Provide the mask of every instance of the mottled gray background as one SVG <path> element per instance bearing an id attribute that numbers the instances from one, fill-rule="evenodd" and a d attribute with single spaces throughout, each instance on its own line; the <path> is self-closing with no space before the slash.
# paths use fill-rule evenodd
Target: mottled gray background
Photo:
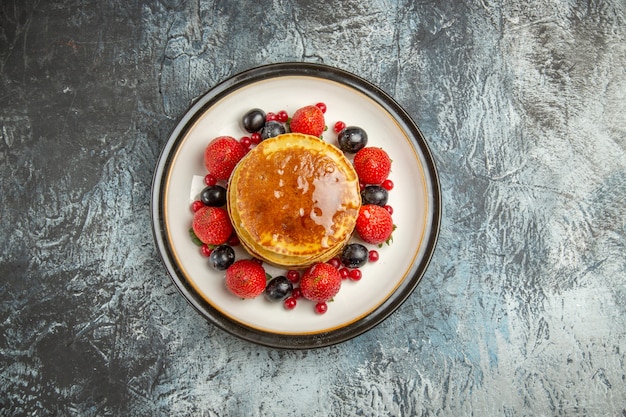
<path id="1" fill-rule="evenodd" d="M 332 3 L 304 0 L 207 1 L 73 0 L 2 0 L 0 8 L 0 237 L 0 414 L 21 415 L 380 416 L 521 416 L 552 415 L 626 416 L 626 6 L 624 1 L 416 1 L 352 0 Z M 311 351 L 274 350 L 244 342 L 205 322 L 178 293 L 161 264 L 152 239 L 149 205 L 152 172 L 170 129 L 192 101 L 223 79 L 257 65 L 285 61 L 321 62 L 351 71 L 381 86 L 409 111 L 428 139 L 440 170 L 444 204 L 441 234 L 435 256 L 419 288 L 392 317 L 368 333 L 340 345 Z"/>

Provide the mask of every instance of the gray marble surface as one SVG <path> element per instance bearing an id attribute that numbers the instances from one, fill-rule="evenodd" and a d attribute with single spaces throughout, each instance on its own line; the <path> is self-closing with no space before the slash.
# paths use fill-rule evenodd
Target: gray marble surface
<path id="1" fill-rule="evenodd" d="M 232 1 L 3 0 L 0 6 L 0 210 L 0 415 L 28 415 L 371 416 L 499 416 L 626 416 L 626 5 L 623 0 L 593 1 L 347 1 L 330 3 L 286 0 Z M 340 345 L 308 351 L 275 350 L 244 342 L 207 323 L 181 298 L 161 263 L 153 242 L 149 207 L 152 172 L 170 130 L 193 100 L 230 75 L 263 64 L 290 61 L 320 62 L 353 72 L 382 87 L 408 111 L 427 137 L 440 171 L 444 205 L 440 239 L 432 263 L 417 290 L 395 314 L 371 331 Z"/>

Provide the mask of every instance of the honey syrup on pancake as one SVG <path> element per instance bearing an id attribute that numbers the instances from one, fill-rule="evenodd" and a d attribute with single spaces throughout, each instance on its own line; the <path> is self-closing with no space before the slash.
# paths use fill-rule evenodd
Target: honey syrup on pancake
<path id="1" fill-rule="evenodd" d="M 240 213 L 244 212 L 253 215 L 253 222 L 242 218 L 249 233 L 263 246 L 276 248 L 281 243 L 299 245 L 311 244 L 323 248 L 327 248 L 337 243 L 336 230 L 337 225 L 346 216 L 355 217 L 359 206 L 353 203 L 359 201 L 358 188 L 353 181 L 348 181 L 345 174 L 333 159 L 321 152 L 312 152 L 302 147 L 293 146 L 271 153 L 263 158 L 256 158 L 247 161 L 246 176 L 255 186 L 246 188 L 245 204 L 238 200 Z"/>

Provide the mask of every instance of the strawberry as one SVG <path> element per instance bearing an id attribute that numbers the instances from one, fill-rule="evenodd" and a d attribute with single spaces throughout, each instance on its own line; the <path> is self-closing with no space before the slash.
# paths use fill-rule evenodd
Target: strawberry
<path id="1" fill-rule="evenodd" d="M 354 157 L 353 164 L 360 181 L 365 184 L 381 184 L 388 176 L 391 170 L 391 160 L 388 155 L 383 149 L 374 147 L 365 147 L 358 151 Z"/>
<path id="2" fill-rule="evenodd" d="M 366 204 L 361 207 L 357 219 L 355 228 L 362 240 L 368 243 L 380 245 L 384 242 L 390 243 L 391 235 L 395 227 L 393 223 L 391 215 L 387 209 L 373 204 Z"/>
<path id="3" fill-rule="evenodd" d="M 320 137 L 326 128 L 324 115 L 321 109 L 316 106 L 310 105 L 301 108 L 295 111 L 290 122 L 290 132 L 306 134 L 318 137 Z"/>
<path id="4" fill-rule="evenodd" d="M 193 231 L 200 241 L 208 245 L 220 245 L 226 242 L 233 232 L 233 228 L 226 210 L 218 207 L 203 206 L 194 213 L 192 224 Z"/>
<path id="5" fill-rule="evenodd" d="M 317 263 L 308 268 L 304 273 L 300 282 L 300 289 L 304 298 L 318 303 L 330 301 L 339 291 L 342 283 L 341 275 L 337 269 L 328 263 Z"/>
<path id="6" fill-rule="evenodd" d="M 226 277 L 225 281 L 227 289 L 236 296 L 244 299 L 255 298 L 264 292 L 266 285 L 266 274 L 264 269 L 260 263 L 247 259 L 235 261 L 226 271 Z"/>
<path id="7" fill-rule="evenodd" d="M 246 153 L 246 150 L 242 144 L 234 138 L 230 136 L 221 136 L 212 140 L 205 149 L 204 158 L 205 165 L 209 173 L 219 180 L 228 180 L 235 166 L 243 157 Z"/>

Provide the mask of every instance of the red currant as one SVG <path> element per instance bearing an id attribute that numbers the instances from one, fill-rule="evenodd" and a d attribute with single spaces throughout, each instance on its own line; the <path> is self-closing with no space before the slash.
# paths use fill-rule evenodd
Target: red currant
<path id="1" fill-rule="evenodd" d="M 261 134 L 258 132 L 253 132 L 250 137 L 252 145 L 253 144 L 259 144 L 261 141 Z"/>
<path id="2" fill-rule="evenodd" d="M 252 142 L 251 138 L 247 136 L 243 136 L 242 138 L 241 136 L 240 142 L 244 148 L 248 148 L 251 146 Z"/>
<path id="3" fill-rule="evenodd" d="M 202 203 L 202 201 L 197 200 L 193 202 L 191 206 L 192 211 L 195 212 L 199 210 L 200 208 L 204 207 L 204 203 Z"/>
<path id="4" fill-rule="evenodd" d="M 238 237 L 234 232 L 227 241 L 228 245 L 232 246 L 236 246 L 240 244 L 240 241 Z"/>
<path id="5" fill-rule="evenodd" d="M 272 112 L 268 112 L 266 115 L 266 121 L 277 121 L 277 116 L 276 114 Z"/>
<path id="6" fill-rule="evenodd" d="M 358 269 L 351 269 L 349 273 L 349 278 L 354 281 L 359 281 L 362 277 L 362 272 Z"/>
<path id="7" fill-rule="evenodd" d="M 339 121 L 335 123 L 334 128 L 333 128 L 335 133 L 340 133 L 346 126 L 345 122 Z"/>
<path id="8" fill-rule="evenodd" d="M 215 177 L 211 174 L 207 174 L 204 179 L 205 184 L 208 186 L 216 185 L 217 181 L 216 177 Z"/>
<path id="9" fill-rule="evenodd" d="M 324 314 L 328 310 L 328 306 L 327 303 L 323 302 L 322 302 L 315 304 L 315 309 L 316 313 L 320 314 Z"/>
<path id="10" fill-rule="evenodd" d="M 321 102 L 318 103 L 317 102 L 315 106 L 319 108 L 322 112 L 323 113 L 325 113 L 327 109 L 327 107 L 325 103 Z"/>
<path id="11" fill-rule="evenodd" d="M 328 263 L 329 264 L 335 268 L 335 269 L 339 269 L 341 265 L 341 260 L 338 258 L 333 258 L 329 260 Z"/>
<path id="12" fill-rule="evenodd" d="M 345 268 L 341 268 L 340 270 L 339 268 L 339 272 L 342 279 L 347 279 L 349 277 L 349 273 L 350 273 L 349 269 Z"/>
<path id="13" fill-rule="evenodd" d="M 287 278 L 290 282 L 295 283 L 296 283 L 299 281 L 300 277 L 300 273 L 296 270 L 289 270 L 287 273 Z"/>
<path id="14" fill-rule="evenodd" d="M 212 248 L 205 244 L 203 244 L 200 248 L 201 255 L 207 257 L 209 257 L 211 254 L 213 250 Z"/>
<path id="15" fill-rule="evenodd" d="M 291 297 L 292 297 L 297 300 L 298 299 L 302 298 L 302 293 L 300 288 L 294 288 L 292 291 Z"/>
<path id="16" fill-rule="evenodd" d="M 384 208 L 388 211 L 390 215 L 393 215 L 393 207 L 389 205 L 385 205 Z"/>
<path id="17" fill-rule="evenodd" d="M 294 297 L 288 297 L 288 298 L 284 300 L 284 307 L 288 310 L 292 310 L 296 307 L 297 301 Z"/>
<path id="18" fill-rule="evenodd" d="M 289 117 L 287 112 L 284 110 L 282 110 L 277 113 L 277 118 L 276 120 L 282 123 L 283 123 L 287 122 Z"/>
<path id="19" fill-rule="evenodd" d="M 374 250 L 370 250 L 368 256 L 368 260 L 371 262 L 375 262 L 379 260 L 379 255 L 378 251 Z"/>
<path id="20" fill-rule="evenodd" d="M 389 191 L 390 191 L 393 189 L 394 185 L 393 181 L 387 179 L 380 185 L 384 188 Z"/>

